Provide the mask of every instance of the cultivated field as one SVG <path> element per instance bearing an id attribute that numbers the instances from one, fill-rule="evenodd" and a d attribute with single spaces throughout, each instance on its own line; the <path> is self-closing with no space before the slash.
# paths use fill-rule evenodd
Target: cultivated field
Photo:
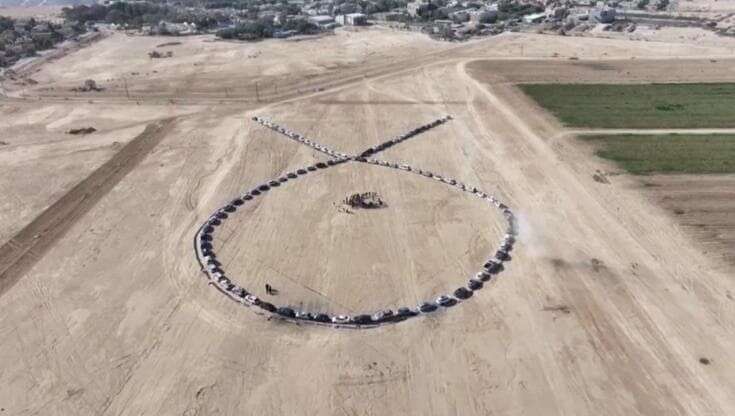
<path id="1" fill-rule="evenodd" d="M 650 58 L 651 74 L 683 65 L 689 82 L 728 76 L 700 71 L 695 64 L 669 58 L 651 43 L 511 34 L 465 44 L 433 44 L 416 35 L 371 29 L 302 42 L 213 43 L 204 38 L 183 38 L 169 62 L 149 61 L 147 51 L 172 39 L 110 37 L 28 75 L 40 84 L 9 83 L 0 109 L 13 134 L 1 137 L 0 158 L 17 163 L 23 174 L 0 182 L 15 214 L 1 217 L 5 256 L 0 263 L 0 404 L 6 414 L 144 415 L 251 414 L 368 415 L 731 414 L 735 412 L 735 338 L 732 270 L 702 252 L 702 246 L 626 175 L 615 176 L 611 185 L 594 181 L 591 174 L 608 166 L 512 85 L 512 78 L 485 65 L 513 60 L 518 74 L 529 73 L 519 62 L 550 64 L 549 78 L 566 77 L 567 61 L 553 56 Z M 208 286 L 193 255 L 192 238 L 210 212 L 258 183 L 327 158 L 250 121 L 253 115 L 269 117 L 343 152 L 354 153 L 448 113 L 454 120 L 385 151 L 380 157 L 421 167 L 477 185 L 502 199 L 520 216 L 521 233 L 506 272 L 467 301 L 435 314 L 371 330 L 346 330 L 289 324 L 257 315 Z M 463 284 L 502 235 L 503 220 L 494 210 L 440 184 L 375 166 L 348 163 L 307 177 L 265 196 L 233 216 L 215 242 L 232 278 L 266 298 L 262 285 L 268 281 L 281 291 L 272 301 L 342 313 L 408 305 Z M 351 192 L 378 191 L 389 204 L 385 209 L 344 214 L 334 205 Z M 727 49 L 671 43 L 678 55 L 707 61 L 728 54 Z M 79 95 L 67 89 L 89 78 L 106 82 L 109 90 Z M 256 97 L 253 82 L 280 79 L 278 93 Z M 96 126 L 100 132 L 81 137 L 64 135 L 67 127 Z M 133 71 L 142 74 L 124 90 L 121 79 Z"/>
<path id="2" fill-rule="evenodd" d="M 705 84 L 645 84 L 641 85 L 599 84 L 520 84 L 521 89 L 566 125 L 572 127 L 611 128 L 719 128 L 735 127 L 735 84 L 727 83 L 707 83 Z"/>
<path id="3" fill-rule="evenodd" d="M 582 136 L 581 139 L 594 143 L 598 148 L 596 154 L 601 157 L 615 162 L 621 167 L 632 174 L 669 173 L 688 173 L 692 174 L 721 173 L 735 173 L 735 135 L 703 135 L 699 134 L 640 135 L 625 134 L 627 135 L 596 135 Z"/>

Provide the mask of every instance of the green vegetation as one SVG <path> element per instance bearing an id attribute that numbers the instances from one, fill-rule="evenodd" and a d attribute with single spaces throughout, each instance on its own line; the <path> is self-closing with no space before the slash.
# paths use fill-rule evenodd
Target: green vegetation
<path id="1" fill-rule="evenodd" d="M 319 31 L 318 26 L 303 19 L 290 19 L 280 26 L 276 27 L 271 20 L 263 20 L 239 24 L 232 28 L 228 28 L 217 31 L 216 35 L 221 38 L 226 39 L 255 40 L 274 37 L 276 31 L 292 31 L 299 34 L 313 34 Z"/>
<path id="2" fill-rule="evenodd" d="M 565 125 L 573 127 L 608 128 L 698 128 L 735 127 L 735 83 L 706 83 L 702 84 L 646 84 L 640 85 L 626 84 L 622 85 L 604 84 L 523 84 L 519 87 L 531 97 L 561 120 Z"/>
<path id="3" fill-rule="evenodd" d="M 598 148 L 596 154 L 600 157 L 613 161 L 632 174 L 671 173 L 703 174 L 710 173 L 735 173 L 735 135 L 684 135 L 671 134 L 667 135 L 591 135 L 581 136 L 583 140 L 594 143 Z"/>
<path id="4" fill-rule="evenodd" d="M 213 12 L 201 12 L 150 2 L 140 1 L 138 2 L 115 2 L 107 5 L 95 4 L 90 6 L 82 5 L 63 8 L 62 13 L 66 20 L 83 24 L 88 23 L 111 23 L 123 25 L 137 29 L 143 25 L 155 25 L 162 21 L 167 21 L 175 23 L 194 23 L 200 29 L 207 29 L 215 26 L 219 20 L 226 18 Z"/>

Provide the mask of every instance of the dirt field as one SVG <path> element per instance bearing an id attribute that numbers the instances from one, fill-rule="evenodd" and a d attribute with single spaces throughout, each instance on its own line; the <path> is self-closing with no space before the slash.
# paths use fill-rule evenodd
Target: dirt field
<path id="1" fill-rule="evenodd" d="M 677 59 L 666 62 L 657 59 L 641 60 L 619 59 L 611 60 L 603 59 L 591 61 L 560 60 L 554 61 L 496 60 L 483 60 L 472 62 L 468 67 L 482 82 L 543 83 L 649 83 L 656 82 L 665 83 L 688 82 L 694 79 L 701 82 L 725 82 L 735 80 L 735 57 L 721 59 Z M 660 70 L 666 67 L 666 71 Z"/>
<path id="2" fill-rule="evenodd" d="M 688 234 L 700 241 L 698 247 L 704 255 L 720 261 L 724 264 L 723 271 L 731 271 L 730 267 L 735 266 L 735 222 L 733 218 L 735 210 L 735 175 L 654 175 L 642 179 L 642 184 L 646 191 L 657 202 L 678 218 L 678 222 Z"/>
<path id="3" fill-rule="evenodd" d="M 0 274 L 5 286 L 0 296 L 0 404 L 5 414 L 154 415 L 256 414 L 365 415 L 731 414 L 735 412 L 735 338 L 732 272 L 702 253 L 702 247 L 628 177 L 618 176 L 612 186 L 595 182 L 590 175 L 606 164 L 561 135 L 564 131 L 508 83 L 487 83 L 466 65 L 478 58 L 544 57 L 555 63 L 554 51 L 566 56 L 663 56 L 648 43 L 513 34 L 462 45 L 429 46 L 412 34 L 367 31 L 299 44 L 278 44 L 283 50 L 269 58 L 289 69 L 290 87 L 263 105 L 247 95 L 226 98 L 217 79 L 227 83 L 240 66 L 243 82 L 267 76 L 270 65 L 258 66 L 242 57 L 224 63 L 228 51 L 245 52 L 269 45 L 217 44 L 209 62 L 204 39 L 193 39 L 182 48 L 202 48 L 192 60 L 177 51 L 170 62 L 148 62 L 147 50 L 170 39 L 136 39 L 128 44 L 131 67 L 123 67 L 108 42 L 126 42 L 116 34 L 33 74 L 43 88 L 70 85 L 85 78 L 118 78 L 129 71 L 152 74 L 157 65 L 181 66 L 165 75 L 166 88 L 135 87 L 142 97 L 140 106 L 116 89 L 85 99 L 14 85 L 1 108 L 16 131 L 0 149 L 4 161 L 16 151 L 38 161 L 21 176 L 1 180 L 7 198 L 31 206 L 21 219 L 3 216 L 0 225 L 9 237 L 17 234 L 63 196 L 21 184 L 44 184 L 66 165 L 88 164 L 58 177 L 66 191 L 86 182 L 92 203 L 65 207 L 73 218 L 37 233 L 43 250 L 25 250 Z M 298 326 L 265 319 L 228 300 L 206 284 L 192 253 L 192 237 L 209 212 L 253 185 L 324 157 L 247 120 L 254 114 L 268 116 L 340 150 L 353 152 L 448 113 L 455 120 L 386 151 L 383 158 L 404 161 L 476 184 L 506 201 L 521 217 L 521 235 L 506 273 L 467 302 L 432 316 L 365 331 Z M 217 243 L 233 277 L 257 292 L 266 280 L 282 291 L 273 301 L 346 312 L 409 304 L 464 282 L 499 236 L 502 223 L 495 212 L 438 184 L 376 167 L 347 164 L 305 179 L 267 196 L 238 215 Z M 300 85 L 314 85 L 308 68 L 330 55 L 303 54 L 308 45 L 352 45 L 355 39 L 376 38 L 363 50 L 372 57 L 361 70 L 358 58 L 345 56 L 346 69 L 319 69 L 319 80 L 342 88 L 299 97 Z M 389 207 L 347 216 L 331 205 L 353 192 L 380 191 Z M 162 129 L 152 145 L 129 159 L 114 159 L 153 123 Z M 682 56 L 720 57 L 727 50 L 675 43 Z M 58 131 L 81 123 L 104 127 L 99 135 L 71 139 Z M 106 145 L 87 159 L 52 156 Z M 184 89 L 187 83 L 202 89 L 203 101 Z M 171 104 L 169 99 L 198 101 L 199 106 Z M 664 73 L 673 62 L 658 60 Z M 691 82 L 701 73 L 692 65 Z"/>

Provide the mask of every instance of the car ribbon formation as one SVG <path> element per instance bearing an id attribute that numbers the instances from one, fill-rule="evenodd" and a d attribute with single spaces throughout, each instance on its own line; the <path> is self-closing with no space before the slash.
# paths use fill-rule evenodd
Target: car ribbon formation
<path id="1" fill-rule="evenodd" d="M 234 301 L 253 308 L 260 313 L 288 321 L 354 328 L 367 328 L 389 323 L 399 322 L 409 318 L 431 313 L 442 307 L 446 308 L 468 299 L 505 268 L 503 264 L 511 259 L 510 253 L 515 242 L 518 230 L 516 218 L 510 209 L 494 197 L 473 186 L 465 184 L 457 180 L 404 164 L 377 159 L 372 156 L 419 134 L 449 121 L 452 117 L 446 116 L 430 122 L 355 155 L 350 155 L 336 151 L 263 118 L 255 116 L 254 121 L 291 139 L 330 156 L 329 160 L 294 170 L 274 179 L 255 186 L 214 212 L 198 230 L 194 239 L 195 254 L 204 274 L 217 289 Z M 507 222 L 506 232 L 498 247 L 469 281 L 449 294 L 441 294 L 435 299 L 422 302 L 414 307 L 398 307 L 395 312 L 390 309 L 376 312 L 353 315 L 330 315 L 316 311 L 305 311 L 286 306 L 277 306 L 260 298 L 235 282 L 226 273 L 214 252 L 213 241 L 218 228 L 239 208 L 285 185 L 289 182 L 341 164 L 350 162 L 365 163 L 407 172 L 444 183 L 458 190 L 472 194 L 500 210 Z"/>

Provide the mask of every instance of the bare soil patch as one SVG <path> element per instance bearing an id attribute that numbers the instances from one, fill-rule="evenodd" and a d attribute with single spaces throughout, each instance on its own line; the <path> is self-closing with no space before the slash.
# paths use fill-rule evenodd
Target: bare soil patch
<path id="1" fill-rule="evenodd" d="M 479 80 L 484 82 L 541 83 L 649 83 L 674 82 L 718 82 L 735 81 L 735 74 L 732 70 L 735 60 L 729 59 L 643 59 L 589 60 L 568 61 L 561 60 L 480 60 L 468 64 L 468 70 Z"/>

